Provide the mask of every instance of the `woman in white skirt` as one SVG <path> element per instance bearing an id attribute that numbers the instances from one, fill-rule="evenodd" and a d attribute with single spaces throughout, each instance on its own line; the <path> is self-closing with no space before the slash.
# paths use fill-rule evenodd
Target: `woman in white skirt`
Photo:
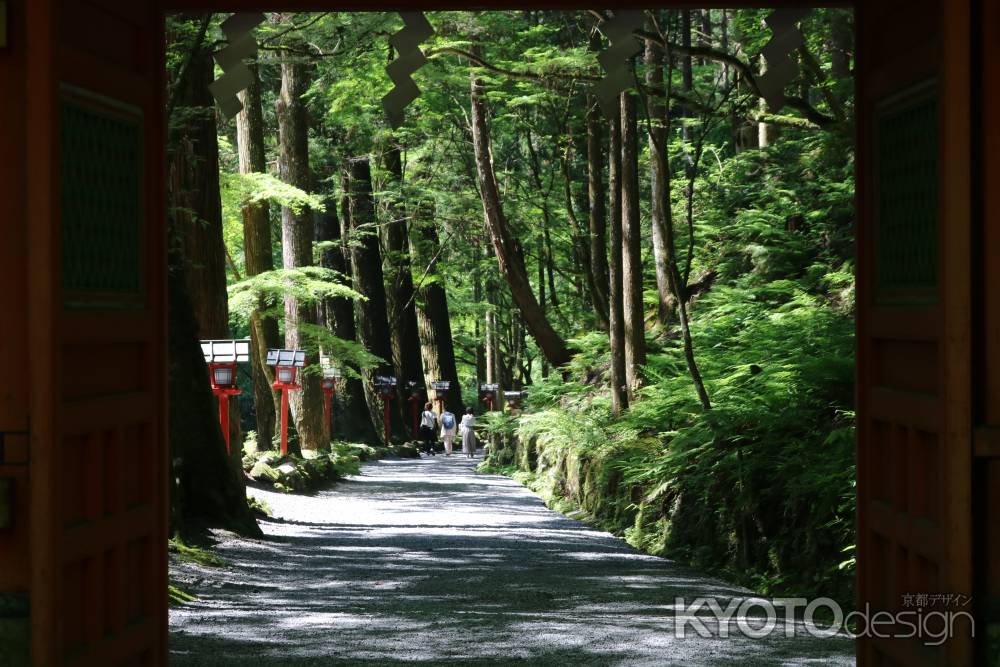
<path id="1" fill-rule="evenodd" d="M 476 439 L 474 430 L 475 420 L 472 407 L 466 407 L 466 413 L 462 419 L 459 430 L 462 438 L 462 450 L 469 458 L 474 458 L 476 449 Z"/>

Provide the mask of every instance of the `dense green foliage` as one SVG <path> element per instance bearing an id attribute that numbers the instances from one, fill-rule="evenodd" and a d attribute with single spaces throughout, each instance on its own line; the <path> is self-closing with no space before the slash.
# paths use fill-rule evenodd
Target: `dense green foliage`
<path id="1" fill-rule="evenodd" d="M 691 58 L 679 47 L 667 57 L 669 195 L 678 262 L 690 284 L 691 347 L 713 407 L 698 401 L 674 303 L 661 310 L 651 243 L 651 154 L 646 135 L 663 122 L 648 111 L 653 88 L 639 86 L 639 187 L 648 363 L 631 409 L 614 417 L 609 388 L 609 344 L 588 283 L 587 92 L 603 72 L 589 43 L 596 16 L 587 12 L 429 12 L 436 34 L 421 46 L 429 61 L 413 76 L 422 90 L 399 130 L 388 128 L 379 100 L 392 86 L 384 67 L 395 55 L 386 38 L 402 26 L 397 15 L 377 13 L 273 14 L 259 32 L 267 162 L 272 165 L 279 150 L 274 109 L 282 61 L 309 62 L 310 161 L 315 191 L 304 193 L 269 176 L 238 177 L 235 124 L 220 122 L 220 158 L 225 240 L 230 258 L 230 309 L 235 334 L 244 334 L 249 311 L 262 305 L 280 320 L 285 292 L 312 304 L 330 296 L 365 299 L 350 289 L 350 277 L 319 268 L 280 270 L 245 280 L 240 208 L 250 201 L 270 201 L 276 267 L 281 265 L 280 205 L 339 211 L 345 165 L 359 156 L 371 157 L 376 221 L 361 233 L 376 233 L 403 210 L 413 239 L 430 227 L 441 241 L 440 255 L 415 258 L 411 275 L 418 288 L 436 281 L 445 287 L 463 395 L 474 396 L 477 383 L 495 379 L 509 388 L 531 385 L 524 414 L 490 413 L 482 423 L 493 436 L 489 465 L 523 474 L 555 504 L 577 508 L 642 549 L 720 571 L 763 592 L 821 593 L 851 602 L 850 546 L 853 541 L 853 216 L 852 83 L 844 62 L 850 58 L 850 12 L 817 9 L 802 23 L 807 45 L 795 55 L 803 70 L 785 92 L 799 102 L 768 110 L 733 62 L 758 76 L 761 49 L 770 37 L 763 11 L 691 12 L 695 28 L 687 37 L 707 55 Z M 546 365 L 496 265 L 473 156 L 469 89 L 472 76 L 481 80 L 489 110 L 489 140 L 504 212 L 544 314 L 575 351 L 572 363 L 559 374 Z M 369 352 L 316 326 L 306 337 L 356 371 L 375 364 Z M 671 46 L 683 43 L 681 11 L 656 11 L 649 14 L 652 32 Z M 299 476 L 307 463 L 269 457 L 245 460 L 248 471 L 291 464 Z M 494 330 L 500 368 L 486 378 L 484 336 Z M 394 178 L 385 158 L 394 144 L 401 146 L 404 178 Z M 642 57 L 635 62 L 636 81 L 646 81 Z M 607 123 L 601 119 L 603 151 L 607 151 Z M 216 20 L 208 35 L 220 39 Z"/>
<path id="2" fill-rule="evenodd" d="M 572 378 L 567 383 L 555 378 L 533 385 L 527 414 L 517 420 L 491 419 L 492 430 L 517 434 L 522 456 L 511 446 L 494 450 L 491 464 L 530 470 L 532 485 L 552 498 L 567 498 L 602 525 L 624 535 L 634 546 L 723 572 L 762 591 L 827 594 L 850 604 L 853 573 L 846 563 L 853 540 L 854 491 L 853 366 L 853 277 L 850 250 L 852 176 L 847 143 L 808 136 L 782 138 L 770 149 L 723 158 L 717 183 L 698 203 L 697 268 L 718 273 L 712 288 L 694 301 L 692 329 L 698 358 L 714 408 L 707 413 L 700 410 L 677 340 L 668 332 L 653 344 L 641 398 L 620 420 L 613 420 L 606 385 L 608 342 L 600 333 L 578 338 Z M 789 232 L 784 221 L 793 213 L 808 221 L 802 228 Z"/>

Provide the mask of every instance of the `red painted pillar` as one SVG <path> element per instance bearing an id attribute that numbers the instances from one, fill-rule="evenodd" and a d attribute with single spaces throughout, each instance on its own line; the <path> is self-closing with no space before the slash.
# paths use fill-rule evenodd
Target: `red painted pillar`
<path id="1" fill-rule="evenodd" d="M 325 405 L 325 409 L 326 421 L 331 434 L 332 434 L 331 407 L 332 394 L 327 393 L 325 397 L 326 398 Z"/>
<path id="2" fill-rule="evenodd" d="M 221 393 L 217 395 L 219 404 L 220 425 L 226 446 L 227 453 L 231 453 L 230 443 L 229 412 L 229 395 Z"/>
<path id="3" fill-rule="evenodd" d="M 288 387 L 282 387 L 281 390 L 282 394 L 281 405 L 281 452 L 283 456 L 288 454 L 287 432 L 288 426 Z"/>

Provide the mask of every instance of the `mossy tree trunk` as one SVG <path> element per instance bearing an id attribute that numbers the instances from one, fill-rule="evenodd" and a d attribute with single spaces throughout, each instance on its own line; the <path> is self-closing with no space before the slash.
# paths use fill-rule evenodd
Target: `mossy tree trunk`
<path id="1" fill-rule="evenodd" d="M 229 338 L 227 281 L 225 261 L 226 253 L 222 229 L 222 208 L 219 183 L 218 145 L 214 101 L 208 89 L 214 73 L 210 49 L 201 45 L 192 56 L 187 76 L 182 87 L 175 92 L 176 108 L 184 112 L 179 114 L 171 135 L 174 142 L 169 165 L 169 186 L 176 243 L 182 265 L 183 278 L 196 323 L 195 339 L 222 339 Z M 238 409 L 230 411 L 228 431 L 234 457 L 240 459 L 242 439 Z"/>
<path id="2" fill-rule="evenodd" d="M 349 163 L 350 233 L 347 244 L 351 251 L 351 261 L 354 289 L 365 296 L 367 300 L 354 303 L 358 329 L 358 341 L 371 353 L 381 358 L 382 362 L 374 369 L 365 372 L 364 390 L 372 424 L 377 433 L 383 434 L 383 419 L 382 400 L 374 386 L 374 375 L 393 375 L 392 350 L 386 306 L 386 297 L 379 237 L 375 216 L 369 158 L 365 156 L 351 159 Z M 399 409 L 389 406 L 391 433 L 397 436 L 405 434 Z"/>
<path id="3" fill-rule="evenodd" d="M 275 433 L 276 415 L 280 405 L 280 393 L 271 388 L 274 379 L 273 370 L 266 365 L 266 349 L 281 347 L 278 323 L 274 317 L 262 316 L 258 310 L 250 315 L 251 361 L 258 442 L 261 449 L 270 449 Z M 240 174 L 265 173 L 267 168 L 264 139 L 264 126 L 261 97 L 261 85 L 256 64 L 250 64 L 251 80 L 245 92 L 241 93 L 243 108 L 236 118 Z M 274 269 L 269 203 L 266 201 L 248 204 L 242 208 L 245 269 L 248 278 Z"/>
<path id="4" fill-rule="evenodd" d="M 308 66 L 303 62 L 286 62 L 281 65 L 282 80 L 280 93 L 276 102 L 280 146 L 279 169 L 282 180 L 306 192 L 311 192 L 308 147 L 308 114 L 303 97 L 309 86 Z M 325 410 L 320 373 L 305 374 L 300 372 L 298 382 L 300 390 L 290 392 L 289 401 L 301 449 L 316 450 L 329 448 L 329 434 L 325 423 Z M 283 267 L 289 269 L 313 266 L 314 212 L 306 208 L 297 212 L 290 207 L 282 207 L 282 233 Z M 315 307 L 302 304 L 294 295 L 285 295 L 285 348 L 307 350 L 307 364 L 318 363 L 315 343 L 304 334 L 304 326 L 317 324 Z"/>
<path id="5" fill-rule="evenodd" d="M 200 46 L 193 56 L 183 87 L 174 92 L 174 115 L 168 147 L 168 232 L 170 240 L 168 286 L 168 416 L 170 459 L 171 531 L 178 532 L 202 526 L 223 526 L 248 534 L 260 534 L 246 500 L 245 485 L 238 454 L 228 458 L 219 421 L 217 403 L 211 392 L 208 371 L 198 338 L 227 336 L 227 306 L 219 192 L 214 103 L 206 88 L 214 73 L 209 48 Z M 238 434 L 234 450 L 239 451 Z"/>
<path id="6" fill-rule="evenodd" d="M 389 322 L 393 362 L 399 382 L 397 394 L 397 404 L 404 417 L 404 424 L 409 422 L 410 406 L 409 401 L 411 393 L 407 383 L 414 380 L 422 390 L 424 373 L 416 307 L 416 295 L 414 287 L 406 205 L 401 198 L 387 206 L 389 219 L 382 229 L 386 251 L 385 261 L 387 285 L 387 315 Z M 384 155 L 386 170 L 402 196 L 403 186 L 402 150 L 394 140 Z"/>
<path id="7" fill-rule="evenodd" d="M 610 252 L 609 273 L 609 319 L 610 379 L 613 413 L 619 416 L 628 406 L 628 396 L 626 391 L 625 360 L 622 259 L 623 251 L 622 247 L 621 146 L 621 125 L 619 115 L 615 114 L 609 123 L 609 180 L 609 248 Z"/>
<path id="8" fill-rule="evenodd" d="M 641 368 L 646 362 L 646 353 L 643 296 L 643 275 L 638 166 L 638 126 L 635 94 L 627 91 L 621 94 L 621 167 L 620 171 L 622 220 L 622 276 L 626 383 L 630 400 L 634 400 L 641 381 Z"/>
<path id="9" fill-rule="evenodd" d="M 456 414 L 460 414 L 463 409 L 461 388 L 457 372 L 451 322 L 446 290 L 437 269 L 441 249 L 437 229 L 434 223 L 432 205 L 425 205 L 418 209 L 416 218 L 410 227 L 411 249 L 417 293 L 416 310 L 419 335 L 426 383 L 445 379 L 452 383 L 445 401 L 446 408 Z"/>

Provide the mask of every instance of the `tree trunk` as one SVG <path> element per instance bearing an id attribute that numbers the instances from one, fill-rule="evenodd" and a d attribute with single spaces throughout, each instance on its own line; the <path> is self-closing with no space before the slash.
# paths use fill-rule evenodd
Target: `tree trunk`
<path id="1" fill-rule="evenodd" d="M 187 107 L 189 121 L 174 130 L 168 150 L 168 235 L 172 241 L 168 269 L 168 417 L 170 453 L 171 531 L 181 531 L 190 523 L 231 528 L 252 536 L 261 534 L 246 501 L 244 478 L 237 456 L 227 457 L 219 421 L 217 402 L 211 392 L 208 372 L 198 340 L 202 337 L 224 337 L 227 333 L 227 310 L 221 226 L 214 105 L 207 88 L 213 74 L 212 61 L 208 48 L 200 48 L 193 58 L 185 86 L 175 93 L 175 108 Z M 188 287 L 200 278 L 205 284 L 195 284 L 199 305 L 196 313 Z M 214 249 L 215 257 L 205 255 Z"/>
<path id="2" fill-rule="evenodd" d="M 477 386 L 482 383 L 488 382 L 487 365 L 486 334 L 483 328 L 481 318 L 475 317 L 474 334 L 476 342 L 475 353 Z M 476 252 L 474 274 L 474 302 L 478 304 L 482 303 L 484 297 L 483 286 L 479 257 L 479 251 L 477 247 Z"/>
<path id="3" fill-rule="evenodd" d="M 570 352 L 565 342 L 554 329 L 541 310 L 532 290 L 525 265 L 523 251 L 517 238 L 512 234 L 502 208 L 491 157 L 486 107 L 479 82 L 473 74 L 471 78 L 471 93 L 472 127 L 477 173 L 485 217 L 501 272 L 509 285 L 511 293 L 528 327 L 542 352 L 554 367 L 561 367 L 570 361 Z"/>
<path id="4" fill-rule="evenodd" d="M 416 308 L 416 298 L 411 267 L 411 255 L 405 206 L 399 201 L 388 207 L 390 219 L 383 229 L 386 252 L 388 316 L 394 365 L 399 382 L 397 396 L 398 408 L 408 413 L 410 392 L 407 382 L 414 381 L 423 386 L 424 374 Z M 402 193 L 403 179 L 401 152 L 399 145 L 394 142 L 385 155 L 387 170 Z"/>
<path id="5" fill-rule="evenodd" d="M 606 203 L 603 176 L 604 165 L 600 113 L 595 98 L 591 94 L 588 98 L 587 125 L 587 150 L 589 214 L 588 219 L 590 250 L 590 271 L 593 277 L 594 288 L 593 299 L 599 327 L 604 330 L 608 330 L 608 299 L 609 277 L 608 278 Z"/>
<path id="6" fill-rule="evenodd" d="M 170 269 L 168 273 L 168 328 L 169 388 L 168 415 L 171 473 L 170 478 L 171 532 L 180 532 L 190 525 L 223 527 L 254 536 L 261 534 L 246 500 L 245 478 L 237 457 L 226 456 L 224 440 L 218 426 L 218 410 L 210 389 L 208 372 L 198 340 L 198 327 L 183 277 L 183 260 L 178 251 L 170 252 Z"/>
<path id="7" fill-rule="evenodd" d="M 681 327 L 685 360 L 703 410 L 711 410 L 711 404 L 694 355 L 687 310 L 688 289 L 686 284 L 689 265 L 685 270 L 683 276 L 678 264 L 670 198 L 672 177 L 666 144 L 653 144 L 654 149 L 650 158 L 660 163 L 660 172 L 664 178 L 664 188 L 661 195 L 664 199 L 660 204 L 665 216 L 664 223 L 666 256 L 670 291 L 677 306 L 679 323 Z M 693 183 L 695 165 L 691 165 L 689 173 L 689 183 Z M 667 73 L 668 91 L 673 72 L 671 67 Z M 666 132 L 669 137 L 670 126 L 669 114 L 666 118 Z M 693 196 L 693 187 L 689 187 L 688 197 Z M 689 260 L 693 246 L 689 246 Z M 698 153 L 699 158 L 701 149 L 699 144 Z M 700 141 L 705 140 L 702 134 Z"/>
<path id="8" fill-rule="evenodd" d="M 197 337 L 201 339 L 224 339 L 229 337 L 228 314 L 228 299 L 225 261 L 226 253 L 222 230 L 222 214 L 219 181 L 218 147 L 213 99 L 207 88 L 213 77 L 213 63 L 208 49 L 201 49 L 192 61 L 184 91 L 178 91 L 178 104 L 189 108 L 188 120 L 174 131 L 178 142 L 174 152 L 170 172 L 177 237 L 179 241 L 186 289 L 197 325 Z M 230 412 L 229 435 L 233 456 L 240 459 L 242 447 L 239 409 Z"/>
<path id="9" fill-rule="evenodd" d="M 666 327 L 670 318 L 670 294 L 666 242 L 666 225 L 667 215 L 663 208 L 670 203 L 670 193 L 665 192 L 666 178 L 660 162 L 651 158 L 650 163 L 651 193 L 651 213 L 652 243 L 658 298 L 657 319 L 660 327 Z M 648 115 L 650 123 L 650 131 L 648 140 L 650 156 L 654 156 L 659 148 L 665 149 L 667 139 L 666 126 L 667 105 L 665 103 L 665 90 L 662 64 L 663 50 L 651 40 L 646 40 L 645 45 L 646 79 L 647 86 L 650 90 L 648 106 Z"/>
<path id="10" fill-rule="evenodd" d="M 410 229 L 411 255 L 418 282 L 416 288 L 418 298 L 416 304 L 417 321 L 426 385 L 436 380 L 446 380 L 452 382 L 444 405 L 455 414 L 460 414 L 464 408 L 455 358 L 451 323 L 446 291 L 443 281 L 437 270 L 437 264 L 441 248 L 431 206 L 419 209 L 420 214 Z"/>
<path id="11" fill-rule="evenodd" d="M 761 121 L 757 123 L 758 135 L 758 148 L 766 148 L 771 145 L 776 135 L 776 128 L 774 125 Z M 761 112 L 765 113 L 769 111 L 766 101 L 762 97 L 758 102 L 758 107 Z M 764 75 L 767 70 L 767 64 L 765 59 L 762 54 L 760 57 L 760 75 Z"/>
<path id="12" fill-rule="evenodd" d="M 851 75 L 850 68 L 850 55 L 853 50 L 853 33 L 849 16 L 846 10 L 834 9 L 830 11 L 831 28 L 829 45 L 831 61 L 831 75 L 836 81 L 847 78 Z"/>
<path id="13" fill-rule="evenodd" d="M 266 349 L 281 347 L 277 320 L 273 317 L 263 317 L 256 309 L 250 316 L 251 362 L 258 442 L 258 446 L 264 449 L 270 448 L 275 434 L 276 414 L 280 404 L 280 393 L 272 389 L 273 372 L 266 364 Z M 260 81 L 256 64 L 250 63 L 251 79 L 246 91 L 240 94 L 243 108 L 236 117 L 240 174 L 266 173 L 266 162 Z M 264 201 L 245 205 L 242 210 L 246 277 L 251 277 L 274 269 L 269 204 Z"/>
<path id="14" fill-rule="evenodd" d="M 631 400 L 635 400 L 635 394 L 641 383 L 641 368 L 646 362 L 646 354 L 643 298 L 643 276 L 638 167 L 638 140 L 636 102 L 634 94 L 625 91 L 621 98 L 621 156 L 622 260 L 622 276 L 625 343 L 625 363 L 626 381 Z"/>
<path id="15" fill-rule="evenodd" d="M 280 94 L 276 102 L 280 147 L 279 171 L 283 181 L 307 192 L 311 191 L 308 150 L 308 114 L 302 97 L 308 89 L 308 73 L 306 64 L 294 62 L 283 62 L 281 66 L 282 82 Z M 289 392 L 289 403 L 299 439 L 299 445 L 304 450 L 319 450 L 329 448 L 329 434 L 325 422 L 325 407 L 320 374 L 316 373 L 298 373 L 301 390 Z M 312 247 L 314 236 L 313 212 L 307 209 L 297 213 L 289 207 L 282 207 L 282 222 L 283 268 L 292 269 L 313 265 Z M 285 348 L 307 350 L 307 364 L 318 364 L 316 344 L 308 339 L 302 328 L 317 324 L 315 307 L 302 304 L 293 295 L 285 295 Z"/>
<path id="16" fill-rule="evenodd" d="M 623 261 L 621 151 L 621 125 L 618 113 L 609 121 L 609 202 L 610 222 L 609 229 L 610 269 L 609 312 L 610 378 L 613 412 L 617 417 L 628 407 L 628 395 L 625 389 L 626 384 L 625 365 L 625 335 L 623 301 Z"/>
<path id="17" fill-rule="evenodd" d="M 373 201 L 370 164 L 367 157 L 356 157 L 349 161 L 350 235 L 348 242 L 351 252 L 351 260 L 354 289 L 367 298 L 354 304 L 358 326 L 358 340 L 366 350 L 382 359 L 375 369 L 364 372 L 364 390 L 371 420 L 376 433 L 383 434 L 383 400 L 374 386 L 374 375 L 393 375 L 391 339 L 386 307 L 386 298 L 380 246 Z M 391 432 L 397 436 L 406 435 L 399 410 L 389 406 Z"/>
<path id="18" fill-rule="evenodd" d="M 343 429 L 345 437 L 363 442 L 377 442 L 380 438 L 381 422 L 377 425 L 373 424 L 366 397 L 363 381 L 357 378 L 347 377 L 345 372 L 345 379 L 340 382 L 344 390 L 339 397 L 345 404 Z M 330 230 L 340 245 L 339 252 L 335 247 L 329 257 L 330 267 L 341 272 L 354 289 L 351 252 L 346 241 L 350 236 L 350 199 L 347 194 L 350 190 L 349 174 L 344 171 L 342 183 L 341 212 L 339 228 Z M 357 341 L 357 331 L 355 319 L 356 304 L 349 298 L 333 298 L 327 311 L 333 317 L 332 328 L 338 338 L 349 341 Z"/>

